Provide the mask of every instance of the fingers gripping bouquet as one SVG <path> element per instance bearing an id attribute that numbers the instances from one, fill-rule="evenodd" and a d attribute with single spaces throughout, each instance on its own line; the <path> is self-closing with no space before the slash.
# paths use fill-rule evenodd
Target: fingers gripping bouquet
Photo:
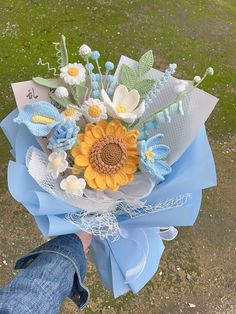
<path id="1" fill-rule="evenodd" d="M 160 258 L 164 249 L 163 240 L 172 240 L 177 234 L 176 226 L 192 225 L 197 217 L 200 206 L 202 189 L 215 185 L 215 171 L 213 159 L 204 128 L 204 124 L 217 102 L 216 98 L 198 89 L 198 85 L 208 76 L 213 74 L 213 68 L 208 68 L 202 78 L 196 75 L 192 81 L 178 80 L 172 77 L 176 69 L 176 64 L 170 64 L 164 73 L 153 69 L 153 55 L 151 50 L 145 53 L 138 62 L 122 56 L 114 74 L 114 63 L 107 61 L 103 69 L 99 62 L 101 53 L 92 50 L 86 45 L 82 45 L 79 50 L 79 62 L 69 63 L 64 35 L 60 43 L 54 43 L 59 65 L 58 69 L 54 68 L 40 59 L 39 63 L 46 66 L 55 75 L 50 80 L 35 76 L 32 81 L 12 84 L 18 108 L 2 121 L 1 125 L 13 148 L 12 152 L 16 161 L 10 161 L 8 169 L 8 179 L 9 189 L 14 198 L 25 206 L 34 217 L 42 233 L 47 236 L 51 236 L 76 232 L 83 230 L 94 235 L 92 245 L 91 257 L 95 262 L 104 285 L 113 290 L 115 297 L 121 295 L 130 290 L 137 292 L 144 286 L 157 270 Z M 23 87 L 27 90 L 26 96 L 22 96 Z"/>

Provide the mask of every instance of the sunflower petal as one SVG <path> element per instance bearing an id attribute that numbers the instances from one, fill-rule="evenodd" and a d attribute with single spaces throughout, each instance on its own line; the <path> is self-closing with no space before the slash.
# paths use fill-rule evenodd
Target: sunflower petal
<path id="1" fill-rule="evenodd" d="M 86 133 L 95 127 L 94 126 L 94 125 L 90 123 L 88 123 L 85 128 L 85 133 Z"/>
<path id="2" fill-rule="evenodd" d="M 123 185 L 128 183 L 128 176 L 123 172 L 121 171 L 113 175 L 114 178 L 119 185 Z"/>
<path id="3" fill-rule="evenodd" d="M 127 129 L 123 126 L 121 126 L 117 128 L 115 134 L 116 136 L 121 137 L 123 138 L 123 136 L 124 138 L 127 132 Z"/>
<path id="4" fill-rule="evenodd" d="M 130 163 L 128 163 L 123 167 L 123 171 L 127 174 L 133 174 L 137 169 L 137 167 L 136 163 L 128 162 Z"/>
<path id="5" fill-rule="evenodd" d="M 75 164 L 81 167 L 84 167 L 89 165 L 89 163 L 88 156 L 82 155 L 77 155 L 74 160 Z"/>
<path id="6" fill-rule="evenodd" d="M 79 145 L 81 153 L 84 155 L 88 155 L 90 146 L 86 143 L 85 142 L 81 142 Z"/>
<path id="7" fill-rule="evenodd" d="M 74 159 L 77 155 L 81 154 L 81 152 L 79 146 L 80 145 L 75 145 L 71 150 L 70 152 L 73 158 L 74 156 Z"/>
<path id="8" fill-rule="evenodd" d="M 105 134 L 102 128 L 97 126 L 95 126 L 95 127 L 91 129 L 91 131 L 94 137 L 97 139 L 101 138 L 105 136 Z"/>
<path id="9" fill-rule="evenodd" d="M 100 120 L 97 124 L 97 126 L 101 127 L 104 131 L 105 131 L 107 124 L 107 122 L 103 120 Z"/>
<path id="10" fill-rule="evenodd" d="M 86 169 L 84 173 L 84 177 L 86 181 L 88 181 L 92 180 L 96 177 L 97 173 L 97 172 L 93 170 L 93 168 L 89 165 Z"/>
<path id="11" fill-rule="evenodd" d="M 105 176 L 101 175 L 102 174 L 97 174 L 95 178 L 95 183 L 96 183 L 99 190 L 104 190 L 106 187 Z"/>
<path id="12" fill-rule="evenodd" d="M 116 188 L 116 183 L 112 175 L 108 175 L 106 176 L 105 177 L 106 184 L 108 188 L 108 189 L 112 190 Z"/>
<path id="13" fill-rule="evenodd" d="M 97 189 L 97 186 L 94 179 L 92 180 L 86 180 L 87 184 L 93 189 Z"/>

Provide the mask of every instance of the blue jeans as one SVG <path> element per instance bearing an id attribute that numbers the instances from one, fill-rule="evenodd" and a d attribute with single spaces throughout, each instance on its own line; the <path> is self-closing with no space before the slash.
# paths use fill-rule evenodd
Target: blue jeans
<path id="1" fill-rule="evenodd" d="M 86 261 L 81 240 L 75 235 L 71 234 L 57 237 L 43 244 L 25 256 L 21 258 L 16 262 L 15 269 L 25 269 L 16 275 L 13 280 L 0 290 L 0 314 L 50 314 L 59 313 L 61 305 L 66 297 L 71 298 L 81 310 L 87 304 L 89 297 L 89 290 L 83 285 L 83 281 L 86 271 Z"/>

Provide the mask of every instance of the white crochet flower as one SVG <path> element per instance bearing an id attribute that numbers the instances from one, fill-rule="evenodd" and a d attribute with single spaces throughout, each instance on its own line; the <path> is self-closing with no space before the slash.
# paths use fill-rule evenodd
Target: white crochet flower
<path id="1" fill-rule="evenodd" d="M 68 167 L 68 163 L 66 159 L 67 157 L 67 155 L 65 151 L 61 151 L 59 152 L 52 152 L 48 157 L 49 162 L 47 166 L 47 170 L 51 175 L 53 178 L 54 179 L 55 179 L 60 175 L 58 174 L 64 172 L 67 168 Z"/>
<path id="2" fill-rule="evenodd" d="M 59 98 L 67 98 L 69 96 L 69 92 L 68 91 L 65 87 L 61 86 L 62 87 L 57 87 L 55 91 L 55 96 L 57 96 Z"/>
<path id="3" fill-rule="evenodd" d="M 66 122 L 70 120 L 71 121 L 79 121 L 82 115 L 82 113 L 77 110 L 78 109 L 72 107 L 68 107 L 68 108 L 61 112 L 61 118 L 63 122 Z"/>
<path id="4" fill-rule="evenodd" d="M 85 77 L 86 71 L 84 67 L 81 63 L 75 63 L 73 64 L 69 63 L 69 64 L 61 68 L 60 69 L 60 78 L 64 79 L 65 82 L 70 85 L 79 85 L 80 83 L 85 81 Z"/>
<path id="5" fill-rule="evenodd" d="M 98 99 L 89 98 L 87 101 L 85 101 L 84 105 L 81 106 L 81 110 L 84 115 L 90 122 L 95 123 L 103 119 L 107 119 L 106 107 L 105 107 L 103 102 L 102 102 Z"/>
<path id="6" fill-rule="evenodd" d="M 145 106 L 143 101 L 139 106 L 140 96 L 138 91 L 134 89 L 129 92 L 126 86 L 122 85 L 119 85 L 116 89 L 114 93 L 113 99 L 112 102 L 110 98 L 107 94 L 105 90 L 102 90 L 101 93 L 102 100 L 104 101 L 108 113 L 111 117 L 120 119 L 124 121 L 129 123 L 133 123 L 137 118 L 141 117 L 145 110 Z"/>
<path id="7" fill-rule="evenodd" d="M 83 195 L 83 190 L 84 190 L 86 186 L 86 182 L 83 178 L 79 178 L 79 179 L 75 176 L 74 175 L 70 175 L 65 179 L 62 180 L 60 184 L 61 189 L 66 191 L 68 193 L 82 197 Z"/>
<path id="8" fill-rule="evenodd" d="M 88 45 L 84 44 L 79 48 L 79 55 L 83 57 L 84 58 L 85 58 L 89 57 L 91 53 L 91 49 Z"/>

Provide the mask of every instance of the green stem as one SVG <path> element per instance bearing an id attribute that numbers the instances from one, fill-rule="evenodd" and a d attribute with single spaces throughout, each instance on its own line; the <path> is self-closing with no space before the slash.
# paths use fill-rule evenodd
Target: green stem
<path id="1" fill-rule="evenodd" d="M 89 90 L 88 88 L 89 92 L 87 91 L 86 97 L 88 93 L 88 98 L 90 98 L 92 91 L 92 81 L 90 77 L 90 76 L 92 73 L 92 71 L 87 70 L 89 75 L 90 83 L 90 88 Z M 89 64 L 89 60 L 87 58 L 86 63 Z"/>
<path id="2" fill-rule="evenodd" d="M 82 169 L 70 167 L 68 165 L 67 169 L 77 171 L 81 171 Z"/>

